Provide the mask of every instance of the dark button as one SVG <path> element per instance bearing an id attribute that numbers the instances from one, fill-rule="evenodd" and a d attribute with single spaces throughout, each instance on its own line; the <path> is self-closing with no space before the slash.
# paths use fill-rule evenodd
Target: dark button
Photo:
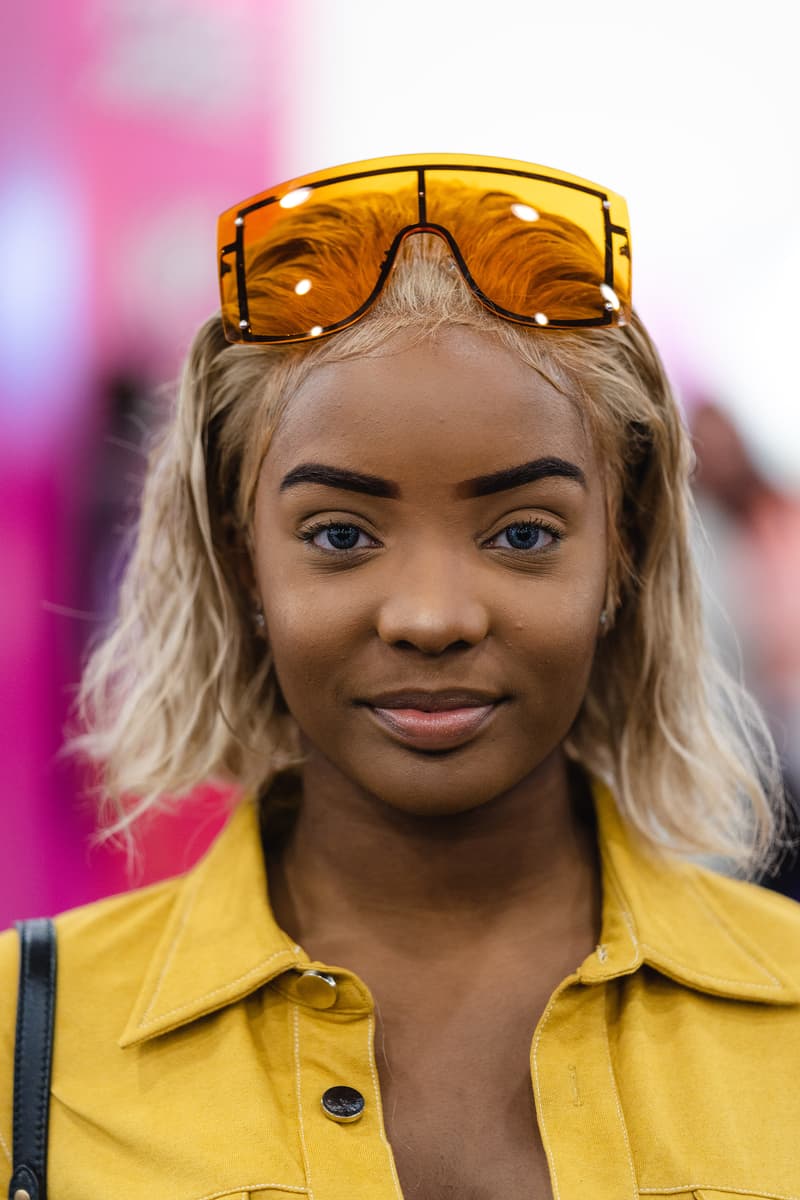
<path id="1" fill-rule="evenodd" d="M 339 1123 L 349 1123 L 358 1120 L 364 1112 L 365 1102 L 363 1095 L 355 1089 L 347 1086 L 335 1086 L 326 1090 L 321 1099 L 322 1106 L 326 1116 Z"/>

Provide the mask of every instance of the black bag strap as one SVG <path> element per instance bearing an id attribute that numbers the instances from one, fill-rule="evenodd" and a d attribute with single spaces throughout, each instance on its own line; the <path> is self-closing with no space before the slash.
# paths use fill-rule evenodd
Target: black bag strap
<path id="1" fill-rule="evenodd" d="M 13 1132 L 13 1172 L 8 1191 L 9 1200 L 46 1200 L 46 1173 L 51 1070 L 56 984 L 56 937 L 53 922 L 47 918 L 16 922 L 21 945 L 15 1052 Z"/>

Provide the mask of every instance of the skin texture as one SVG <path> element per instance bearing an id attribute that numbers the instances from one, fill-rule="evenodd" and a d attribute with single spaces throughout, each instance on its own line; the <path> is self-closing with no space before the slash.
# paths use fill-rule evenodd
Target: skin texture
<path id="1" fill-rule="evenodd" d="M 306 753 L 301 812 L 286 843 L 267 850 L 271 900 L 279 922 L 313 957 L 356 971 L 373 992 L 378 1016 L 375 1044 L 387 1126 L 405 1197 L 528 1197 L 552 1194 L 531 1092 L 529 1057 L 532 1032 L 552 992 L 599 941 L 600 877 L 584 782 L 568 766 L 561 747 L 585 694 L 600 627 L 607 572 L 607 537 L 602 474 L 576 404 L 486 334 L 451 326 L 415 346 L 401 335 L 378 356 L 320 366 L 300 385 L 261 465 L 254 519 L 254 580 L 283 695 L 298 724 Z M 417 750 L 398 743 L 359 702 L 384 689 L 482 687 L 507 698 L 472 739 L 448 751 Z M 552 476 L 492 495 L 465 500 L 455 488 L 462 481 L 544 456 L 579 465 L 586 482 Z M 285 473 L 312 460 L 395 480 L 403 498 L 375 497 L 309 482 L 279 491 Z M 306 544 L 297 535 L 319 520 L 347 526 L 336 535 L 320 531 Z M 529 524 L 539 520 L 553 529 L 536 536 Z M 478 1088 L 483 1099 L 478 1106 L 465 1101 Z"/>

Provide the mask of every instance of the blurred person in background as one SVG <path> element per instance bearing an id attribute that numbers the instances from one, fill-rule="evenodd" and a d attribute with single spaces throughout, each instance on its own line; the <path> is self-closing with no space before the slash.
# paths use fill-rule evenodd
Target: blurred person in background
<path id="1" fill-rule="evenodd" d="M 691 406 L 691 428 L 697 459 L 694 483 L 699 512 L 707 540 L 697 548 L 708 589 L 706 615 L 713 637 L 731 672 L 742 676 L 763 707 L 781 757 L 786 789 L 795 809 L 800 798 L 800 497 L 771 483 L 759 465 L 730 413 L 721 405 L 706 399 Z M 800 866 L 796 853 L 786 858 L 777 877 L 762 882 L 800 899 Z"/>
<path id="2" fill-rule="evenodd" d="M 373 160 L 296 179 L 235 205 L 219 218 L 220 309 L 195 333 L 174 407 L 152 441 L 135 544 L 125 567 L 117 617 L 85 665 L 73 749 L 102 769 L 105 828 L 127 834 L 139 816 L 214 779 L 239 789 L 229 822 L 198 866 L 165 882 L 59 914 L 43 962 L 58 962 L 49 1110 L 49 1180 L 52 1198 L 226 1200 L 306 1194 L 321 1200 L 484 1200 L 616 1200 L 624 1194 L 788 1196 L 800 1193 L 795 1131 L 800 1123 L 800 907 L 755 885 L 784 845 L 786 809 L 775 749 L 755 703 L 718 663 L 707 641 L 689 539 L 691 446 L 654 344 L 631 304 L 629 219 L 623 198 L 576 176 L 510 160 L 442 155 Z M 0 936 L 0 1148 L 8 1157 L 37 1093 L 13 1104 L 18 935 L 13 929 Z M 19 1161 L 10 1191 L 40 1193 Z"/>

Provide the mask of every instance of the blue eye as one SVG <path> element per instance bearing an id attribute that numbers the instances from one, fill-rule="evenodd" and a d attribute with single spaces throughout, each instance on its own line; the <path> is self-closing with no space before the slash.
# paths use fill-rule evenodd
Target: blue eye
<path id="1" fill-rule="evenodd" d="M 349 551 L 355 549 L 358 534 L 363 532 L 359 527 L 351 524 L 327 522 L 329 523 L 319 523 L 298 535 L 305 542 L 311 542 L 318 532 L 327 532 L 335 542 L 332 546 L 326 547 L 314 544 L 316 548 L 329 551 Z M 354 532 L 356 536 L 354 541 L 352 536 Z"/>
<path id="2" fill-rule="evenodd" d="M 508 535 L 512 543 L 511 548 L 521 550 L 539 550 L 547 548 L 560 539 L 560 533 L 544 523 L 527 521 L 525 522 L 516 522 L 506 527 L 495 537 L 499 537 L 511 531 L 523 530 L 522 537 L 514 533 L 513 537 L 518 539 L 521 544 L 517 545 L 513 544 L 512 536 Z"/>
<path id="3" fill-rule="evenodd" d="M 320 522 L 297 534 L 301 540 L 326 553 L 342 555 L 369 547 L 357 545 L 359 535 L 369 536 L 357 525 L 341 522 Z M 519 543 L 500 548 L 526 552 L 544 551 L 561 541 L 563 536 L 560 531 L 542 520 L 514 522 L 507 526 L 492 538 L 492 542 L 509 531 L 523 531 L 521 535 L 515 533 L 508 537 Z M 323 532 L 328 536 L 331 544 L 327 546 L 320 545 L 314 541 L 317 534 Z"/>

